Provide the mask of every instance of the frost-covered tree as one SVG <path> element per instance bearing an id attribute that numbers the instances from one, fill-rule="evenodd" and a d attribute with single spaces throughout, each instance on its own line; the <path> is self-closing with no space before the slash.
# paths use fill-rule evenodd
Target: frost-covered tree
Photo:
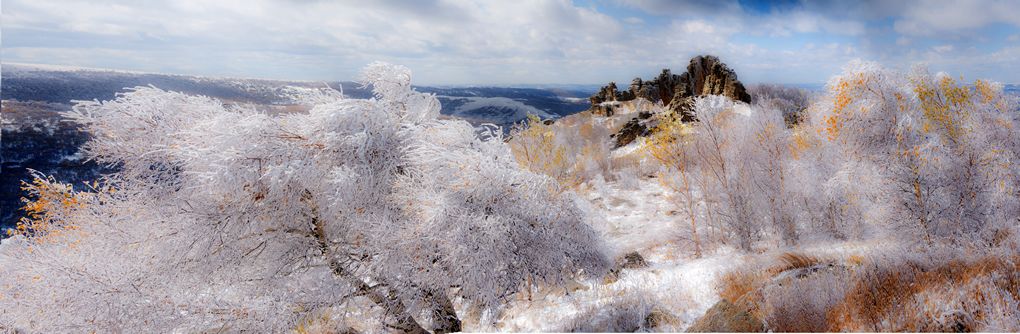
<path id="1" fill-rule="evenodd" d="M 768 105 L 756 104 L 744 120 L 742 129 L 737 130 L 744 133 L 741 149 L 752 170 L 752 183 L 756 191 L 752 193 L 756 201 L 755 205 L 759 217 L 767 217 L 771 225 L 786 245 L 795 245 L 799 238 L 798 226 L 795 220 L 798 200 L 797 193 L 791 190 L 791 183 L 796 182 L 791 166 L 790 133 L 786 128 L 783 111 Z"/>
<path id="2" fill-rule="evenodd" d="M 1000 86 L 978 81 L 973 86 L 963 85 L 945 74 L 932 74 L 920 67 L 906 74 L 882 68 L 876 64 L 855 62 L 850 64 L 844 73 L 831 81 L 826 95 L 809 110 L 810 126 L 820 137 L 818 149 L 826 153 L 817 156 L 819 165 L 824 165 L 825 192 L 832 195 L 833 217 L 850 218 L 860 224 L 895 227 L 928 243 L 943 239 L 953 242 L 980 240 L 994 229 L 1016 221 L 1016 215 L 1010 213 L 1018 200 L 1012 183 L 1017 155 L 1015 128 L 1019 125 L 1016 100 L 1003 94 Z"/>
<path id="3" fill-rule="evenodd" d="M 745 128 L 752 111 L 746 104 L 735 102 L 723 96 L 707 96 L 694 101 L 694 112 L 698 120 L 695 132 L 694 153 L 700 167 L 701 190 L 709 201 L 709 210 L 728 234 L 732 235 L 741 249 L 747 251 L 751 250 L 759 230 L 758 217 L 755 217 L 754 199 L 753 170 L 750 160 L 745 159 L 742 149 L 746 145 L 749 134 Z"/>
<path id="4" fill-rule="evenodd" d="M 759 104 L 751 105 L 733 101 L 721 96 L 709 96 L 695 100 L 694 106 L 698 121 L 691 126 L 692 147 L 693 151 L 691 164 L 700 170 L 697 177 L 704 199 L 715 198 L 714 205 L 710 205 L 709 212 L 723 223 L 724 230 L 742 250 L 751 250 L 755 242 L 772 229 L 787 244 L 795 244 L 798 239 L 796 216 L 796 192 L 791 190 L 790 184 L 794 182 L 791 170 L 790 136 L 780 110 Z"/>
<path id="5" fill-rule="evenodd" d="M 1016 163 L 1020 157 L 1016 128 L 1020 129 L 1017 98 L 1002 93 L 1002 86 L 978 80 L 970 86 L 943 74 L 931 74 L 921 66 L 905 74 L 870 63 L 852 62 L 843 74 L 832 78 L 825 93 L 806 109 L 804 122 L 785 127 L 782 109 L 764 98 L 750 106 L 717 96 L 698 98 L 693 107 L 699 121 L 684 125 L 683 135 L 663 124 L 648 145 L 655 158 L 670 170 L 669 180 L 681 180 L 675 188 L 693 213 L 694 202 L 704 202 L 707 225 L 720 227 L 726 240 L 747 251 L 757 242 L 774 235 L 786 245 L 796 244 L 803 234 L 841 239 L 892 233 L 897 236 L 925 242 L 976 243 L 987 242 L 1018 221 L 1020 201 Z M 700 217 L 690 216 L 692 227 Z"/>
<path id="6" fill-rule="evenodd" d="M 496 309 L 530 278 L 553 284 L 576 274 L 600 275 L 608 265 L 595 232 L 589 226 L 576 196 L 548 177 L 521 170 L 497 132 L 479 137 L 466 121 L 437 119 L 439 104 L 435 97 L 412 90 L 408 69 L 376 62 L 363 71 L 363 83 L 372 87 L 375 99 L 348 99 L 333 90 L 293 90 L 293 98 L 310 106 L 309 112 L 273 115 L 209 98 L 140 87 L 106 102 L 80 102 L 68 116 L 94 135 L 83 150 L 89 158 L 119 167 L 119 172 L 80 191 L 46 178 L 25 186 L 36 214 L 23 221 L 22 233 L 0 244 L 0 325 L 44 332 L 91 331 L 182 331 L 231 330 L 285 331 L 308 317 L 331 312 L 376 323 L 376 330 L 448 332 L 461 329 L 451 299 L 461 298 L 482 309 Z"/>
<path id="7" fill-rule="evenodd" d="M 748 92 L 752 98 L 752 103 L 758 106 L 775 109 L 780 111 L 785 123 L 790 126 L 798 124 L 802 119 L 804 110 L 808 107 L 811 101 L 811 95 L 807 90 L 798 88 L 774 84 L 756 84 L 748 87 Z"/>
<path id="8" fill-rule="evenodd" d="M 647 153 L 665 168 L 665 172 L 660 173 L 659 177 L 663 184 L 676 193 L 676 198 L 686 213 L 686 218 L 690 227 L 691 238 L 694 248 L 694 257 L 702 257 L 702 243 L 699 234 L 699 205 L 703 197 L 698 195 L 695 185 L 699 177 L 696 172 L 693 128 L 691 124 L 682 122 L 680 118 L 668 113 L 659 123 L 654 130 L 645 147 Z"/>

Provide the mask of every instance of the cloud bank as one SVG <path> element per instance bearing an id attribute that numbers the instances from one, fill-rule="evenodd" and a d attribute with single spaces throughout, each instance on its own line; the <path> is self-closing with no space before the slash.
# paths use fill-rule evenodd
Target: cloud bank
<path id="1" fill-rule="evenodd" d="M 681 68 L 692 55 L 715 53 L 737 70 L 746 82 L 821 83 L 849 60 L 859 58 L 903 67 L 924 61 L 937 70 L 1006 82 L 1020 82 L 1016 59 L 1020 54 L 1020 6 L 1006 1 L 844 2 L 666 1 L 662 0 L 596 1 L 539 0 L 503 1 L 430 1 L 222 0 L 128 1 L 8 0 L 3 2 L 3 61 L 24 62 L 205 75 L 322 80 L 354 78 L 357 70 L 370 61 L 381 60 L 407 65 L 415 70 L 415 81 L 424 84 L 489 85 L 573 83 L 601 83 L 612 80 L 625 81 L 637 75 L 648 77 L 664 67 Z"/>

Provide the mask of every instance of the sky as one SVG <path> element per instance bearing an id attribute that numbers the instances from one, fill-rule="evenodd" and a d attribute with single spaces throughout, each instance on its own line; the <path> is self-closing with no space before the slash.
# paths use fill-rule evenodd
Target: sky
<path id="1" fill-rule="evenodd" d="M 1020 83 L 1020 5 L 1015 1 L 985 0 L 949 1 L 807 1 L 527 0 L 480 1 L 432 0 L 329 1 L 325 0 L 136 0 L 132 1 L 2 0 L 0 7 L 0 56 L 3 62 L 45 64 L 198 75 L 303 80 L 354 80 L 359 70 L 372 61 L 384 61 L 411 67 L 416 85 L 602 84 L 611 81 L 628 82 L 635 77 L 650 78 L 666 67 L 681 73 L 691 57 L 701 54 L 715 54 L 734 69 L 743 82 L 824 83 L 851 60 L 860 59 L 904 70 L 918 64 L 970 80 L 980 78 L 1007 83 Z"/>

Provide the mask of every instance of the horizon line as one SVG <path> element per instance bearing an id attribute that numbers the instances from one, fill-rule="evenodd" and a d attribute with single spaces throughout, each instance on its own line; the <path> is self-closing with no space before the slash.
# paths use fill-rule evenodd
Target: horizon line
<path id="1" fill-rule="evenodd" d="M 126 74 L 138 74 L 191 77 L 213 79 L 237 79 L 307 83 L 330 82 L 357 82 L 356 80 L 350 79 L 311 80 L 305 79 L 286 79 L 251 76 L 223 76 L 165 72 L 96 67 L 72 65 L 35 63 L 13 61 L 0 61 L 0 68 L 6 65 L 25 67 L 48 72 L 106 72 Z M 623 82 L 621 81 L 609 81 L 602 83 L 524 83 L 502 84 L 414 84 L 412 86 L 434 88 L 530 88 L 534 89 L 549 88 L 562 88 L 566 86 L 586 86 L 601 87 L 606 85 L 610 82 Z M 825 85 L 827 82 L 810 82 L 788 83 L 766 82 L 749 82 L 744 85 L 765 84 L 775 84 L 787 86 L 814 85 Z M 1014 83 L 1002 83 L 1010 86 Z"/>

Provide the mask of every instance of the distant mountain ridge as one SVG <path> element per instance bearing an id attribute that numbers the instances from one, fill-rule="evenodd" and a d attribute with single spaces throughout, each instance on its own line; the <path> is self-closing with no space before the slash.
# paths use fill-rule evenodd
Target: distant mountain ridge
<path id="1" fill-rule="evenodd" d="M 2 88 L 0 96 L 3 100 L 36 101 L 55 103 L 69 103 L 73 100 L 109 100 L 129 87 L 152 85 L 161 89 L 208 96 L 231 101 L 270 105 L 278 105 L 291 103 L 282 91 L 288 86 L 309 87 L 322 87 L 326 85 L 343 91 L 345 95 L 354 98 L 371 98 L 370 90 L 360 88 L 360 84 L 347 81 L 331 81 L 325 82 L 211 77 L 41 65 L 21 64 L 1 64 Z M 507 126 L 524 119 L 529 112 L 548 118 L 556 118 L 586 110 L 588 105 L 583 100 L 595 91 L 558 88 L 467 87 L 439 87 L 417 86 L 418 91 L 436 94 L 443 106 L 442 114 L 463 118 L 476 123 L 491 123 Z M 470 109 L 463 108 L 466 103 Z"/>

